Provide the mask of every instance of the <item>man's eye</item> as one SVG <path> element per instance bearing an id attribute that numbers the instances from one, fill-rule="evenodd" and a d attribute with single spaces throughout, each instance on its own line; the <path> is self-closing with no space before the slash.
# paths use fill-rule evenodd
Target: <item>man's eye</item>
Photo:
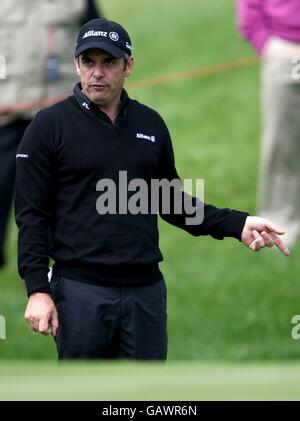
<path id="1" fill-rule="evenodd" d="M 109 60 L 105 63 L 109 66 L 112 66 L 116 64 L 116 60 Z"/>
<path id="2" fill-rule="evenodd" d="M 86 65 L 91 65 L 92 63 L 92 61 L 88 59 L 83 59 L 83 64 Z"/>

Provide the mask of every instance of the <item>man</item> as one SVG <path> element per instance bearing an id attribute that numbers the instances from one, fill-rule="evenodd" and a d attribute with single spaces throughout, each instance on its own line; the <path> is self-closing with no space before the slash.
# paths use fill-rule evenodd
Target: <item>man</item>
<path id="1" fill-rule="evenodd" d="M 300 54 L 300 0 L 238 0 L 238 23 L 241 34 L 262 57 L 262 67 L 261 78 L 263 125 L 261 163 L 261 167 L 259 183 L 259 215 L 272 219 L 277 224 L 284 226 L 288 232 L 284 238 L 285 243 L 290 247 L 295 245 L 300 235 L 300 168 L 299 164 L 300 146 L 300 121 L 299 117 L 300 101 L 300 74 L 299 70 Z"/>
<path id="2" fill-rule="evenodd" d="M 81 81 L 75 87 L 73 96 L 39 113 L 26 131 L 17 155 L 16 218 L 19 228 L 19 271 L 26 284 L 29 297 L 25 318 L 35 332 L 55 335 L 59 358 L 110 358 L 165 359 L 167 351 L 166 316 L 166 287 L 158 265 L 162 258 L 158 245 L 157 214 L 148 211 L 128 212 L 134 196 L 120 175 L 126 175 L 131 182 L 138 180 L 141 186 L 150 186 L 153 180 L 178 180 L 170 136 L 164 121 L 156 112 L 129 97 L 123 88 L 124 80 L 132 73 L 134 61 L 130 36 L 118 23 L 98 18 L 81 27 L 75 53 L 76 69 Z M 204 220 L 195 225 L 187 222 L 188 211 L 177 212 L 178 191 L 181 203 L 190 198 L 196 210 L 201 209 L 202 202 L 184 194 L 176 185 L 170 197 L 171 206 L 166 212 L 159 203 L 158 209 L 163 219 L 197 236 L 211 234 L 214 238 L 235 237 L 254 250 L 276 244 L 285 255 L 290 254 L 277 234 L 283 233 L 270 222 L 261 218 L 249 217 L 246 213 L 204 205 Z M 49 256 L 55 261 L 50 287 L 47 277 Z M 119 189 L 119 198 L 111 198 L 104 186 Z M 128 209 L 121 203 L 127 194 Z M 106 201 L 110 203 L 110 212 L 105 212 Z M 101 197 L 97 192 L 106 190 Z"/>
<path id="3" fill-rule="evenodd" d="M 5 240 L 14 187 L 15 171 L 15 160 L 16 152 L 26 128 L 43 102 L 54 103 L 58 101 L 58 97 L 65 96 L 70 93 L 70 88 L 76 81 L 73 69 L 73 50 L 72 46 L 76 39 L 78 28 L 84 23 L 94 18 L 100 17 L 94 0 L 1 0 L 0 5 L 0 26 L 1 30 L 0 45 L 0 56 L 4 56 L 7 67 L 5 80 L 0 78 L 0 166 L 1 170 L 0 187 L 0 268 L 5 266 Z"/>

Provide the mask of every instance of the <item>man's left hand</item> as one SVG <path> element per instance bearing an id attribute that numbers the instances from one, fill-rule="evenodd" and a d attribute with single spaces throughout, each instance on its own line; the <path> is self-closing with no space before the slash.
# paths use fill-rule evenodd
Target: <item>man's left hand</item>
<path id="1" fill-rule="evenodd" d="M 277 227 L 271 222 L 267 219 L 259 217 L 251 216 L 247 216 L 244 227 L 242 232 L 241 239 L 242 242 L 253 251 L 258 251 L 265 246 L 270 247 L 276 245 L 283 254 L 290 257 L 290 251 L 279 236 L 285 233 L 284 230 Z"/>

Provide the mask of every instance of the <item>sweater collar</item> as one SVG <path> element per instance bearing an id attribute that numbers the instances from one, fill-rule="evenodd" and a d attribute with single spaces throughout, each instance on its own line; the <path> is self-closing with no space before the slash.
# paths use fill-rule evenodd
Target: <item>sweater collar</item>
<path id="1" fill-rule="evenodd" d="M 77 101 L 82 109 L 92 114 L 98 118 L 103 122 L 113 127 L 117 125 L 124 116 L 129 102 L 129 97 L 125 89 L 122 89 L 121 95 L 120 99 L 121 103 L 119 111 L 118 116 L 114 125 L 112 123 L 108 116 L 94 103 L 90 99 L 86 97 L 82 91 L 82 87 L 80 82 L 78 82 L 73 89 L 73 93 Z"/>

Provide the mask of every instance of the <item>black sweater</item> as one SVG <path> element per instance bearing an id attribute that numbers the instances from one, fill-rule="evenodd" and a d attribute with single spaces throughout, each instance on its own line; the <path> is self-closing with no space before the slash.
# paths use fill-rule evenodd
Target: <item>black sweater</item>
<path id="1" fill-rule="evenodd" d="M 119 171 L 127 171 L 128 179 L 139 178 L 149 183 L 154 179 L 166 178 L 170 180 L 178 177 L 175 166 L 172 145 L 168 129 L 158 113 L 134 100 L 129 99 L 124 90 L 122 94 L 122 107 L 115 125 L 110 124 L 109 118 L 84 97 L 78 84 L 74 90 L 74 95 L 53 106 L 38 113 L 27 129 L 20 145 L 17 156 L 16 191 L 16 220 L 19 227 L 19 274 L 25 280 L 28 294 L 38 291 L 50 292 L 47 275 L 50 256 L 55 261 L 54 273 L 80 281 L 108 285 L 143 285 L 157 282 L 162 276 L 157 265 L 163 258 L 158 245 L 157 214 L 114 214 L 100 215 L 95 208 L 99 194 L 95 186 L 100 179 L 108 178 L 118 182 Z M 240 238 L 247 214 L 229 209 L 219 209 L 211 205 L 204 205 L 204 222 L 199 225 L 186 225 L 186 214 L 160 214 L 164 220 L 187 231 L 193 235 L 211 235 L 218 240 L 227 237 Z M 138 134 L 143 134 L 147 138 L 141 138 Z"/>

